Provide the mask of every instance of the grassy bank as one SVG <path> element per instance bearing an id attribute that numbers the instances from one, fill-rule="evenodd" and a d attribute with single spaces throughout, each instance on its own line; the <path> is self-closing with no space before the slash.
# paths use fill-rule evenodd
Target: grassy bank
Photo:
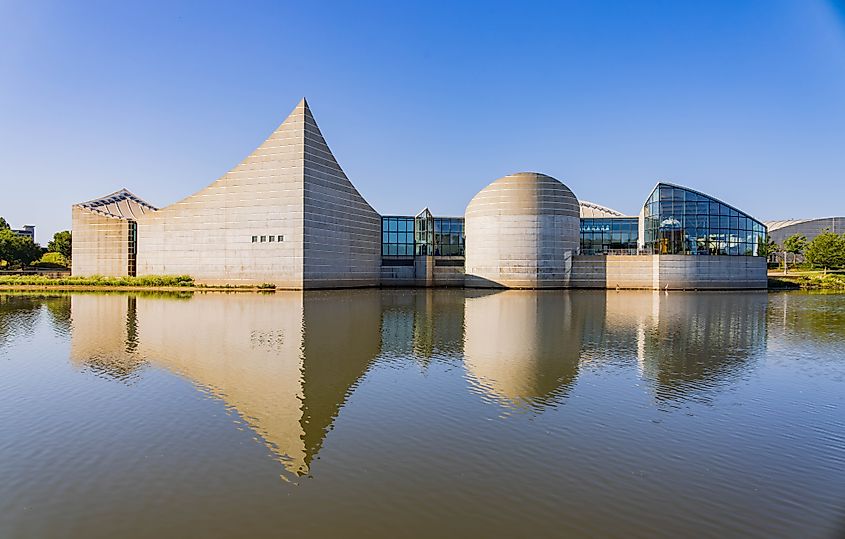
<path id="1" fill-rule="evenodd" d="M 840 291 L 845 291 L 845 271 L 828 271 L 825 275 L 822 271 L 803 270 L 799 271 L 795 271 L 785 275 L 779 272 L 769 272 L 769 289 L 775 289 L 829 290 Z"/>
<path id="2" fill-rule="evenodd" d="M 189 276 L 167 276 L 113 277 L 94 276 L 88 277 L 51 277 L 32 275 L 8 275 L 0 277 L 0 286 L 58 286 L 133 287 L 191 287 L 195 285 L 193 278 Z"/>
<path id="3" fill-rule="evenodd" d="M 212 286 L 195 283 L 194 279 L 188 275 L 174 276 L 164 275 L 160 276 L 114 277 L 93 276 L 89 277 L 50 277 L 34 275 L 7 275 L 0 277 L 0 289 L 60 289 L 77 290 L 81 289 L 94 290 L 125 289 L 164 289 L 168 290 L 179 289 L 224 290 L 275 290 L 275 285 L 268 283 L 255 286 L 231 285 L 220 285 Z"/>

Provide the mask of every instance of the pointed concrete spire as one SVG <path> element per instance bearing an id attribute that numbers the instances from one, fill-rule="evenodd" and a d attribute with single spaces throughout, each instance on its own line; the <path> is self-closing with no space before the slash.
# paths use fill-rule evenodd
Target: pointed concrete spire
<path id="1" fill-rule="evenodd" d="M 244 160 L 208 187 L 139 221 L 138 274 L 192 274 L 199 282 L 258 283 L 268 282 L 287 288 L 362 286 L 377 286 L 379 282 L 381 241 L 380 217 L 351 184 L 329 148 L 312 114 L 304 97 L 280 125 Z"/>

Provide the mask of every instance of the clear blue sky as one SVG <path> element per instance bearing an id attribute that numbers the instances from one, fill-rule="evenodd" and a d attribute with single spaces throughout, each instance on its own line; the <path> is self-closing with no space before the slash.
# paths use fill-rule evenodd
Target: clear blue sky
<path id="1" fill-rule="evenodd" d="M 658 179 L 680 183 L 720 197 L 761 219 L 845 215 L 845 4 L 839 0 L 531 2 L 326 2 L 96 2 L 0 0 L 0 212 L 12 225 L 35 224 L 42 244 L 57 230 L 70 228 L 70 205 L 126 187 L 157 206 L 170 204 L 210 183 L 240 161 L 282 121 L 302 96 L 306 96 L 331 148 L 355 185 L 380 213 L 413 213 L 427 204 L 437 215 L 460 215 L 473 194 L 496 178 L 521 170 L 541 171 L 562 180 L 580 197 L 635 214 Z"/>

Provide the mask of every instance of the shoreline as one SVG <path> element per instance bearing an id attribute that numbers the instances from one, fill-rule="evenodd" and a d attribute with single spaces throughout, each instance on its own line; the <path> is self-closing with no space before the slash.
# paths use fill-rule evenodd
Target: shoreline
<path id="1" fill-rule="evenodd" d="M 768 289 L 777 291 L 790 290 L 821 291 L 828 291 L 845 293 L 845 274 L 838 271 L 830 271 L 826 273 L 819 271 L 807 271 L 797 270 L 792 273 L 784 274 L 780 271 L 768 273 Z"/>
<path id="2" fill-rule="evenodd" d="M 74 292 L 113 292 L 117 291 L 134 292 L 196 293 L 205 292 L 274 292 L 278 290 L 295 291 L 300 289 L 277 288 L 269 282 L 260 285 L 232 284 L 219 284 L 211 285 L 197 284 L 188 276 L 164 276 L 157 279 L 146 277 L 124 280 L 118 279 L 108 280 L 102 279 L 86 280 L 78 284 L 70 284 L 74 279 L 57 279 L 43 278 L 42 282 L 31 282 L 39 279 L 22 279 L 18 282 L 0 281 L 0 291 L 37 292 Z M 796 270 L 792 273 L 784 275 L 779 271 L 769 271 L 767 287 L 754 290 L 764 290 L 772 292 L 793 291 L 821 291 L 845 293 L 845 271 L 831 271 L 826 274 L 820 271 Z M 405 287 L 382 286 L 376 288 L 403 288 Z M 699 290 L 703 292 L 716 290 Z"/>
<path id="3" fill-rule="evenodd" d="M 0 292 L 5 291 L 128 291 L 133 292 L 142 291 L 165 292 L 263 292 L 273 292 L 286 289 L 274 289 L 246 286 L 204 286 L 200 287 L 192 286 L 138 286 L 134 285 L 126 286 L 88 285 L 0 285 Z"/>
<path id="4" fill-rule="evenodd" d="M 184 292 L 191 293 L 214 292 L 248 292 L 273 293 L 279 291 L 303 291 L 303 289 L 271 288 L 265 288 L 249 286 L 120 286 L 92 285 L 0 285 L 0 292 L 99 292 L 166 292 L 171 293 Z M 808 284 L 801 281 L 799 276 L 793 279 L 782 279 L 770 277 L 768 287 L 763 289 L 757 289 L 739 290 L 735 289 L 715 290 L 684 290 L 688 292 L 705 292 L 709 293 L 723 291 L 735 292 L 739 291 L 770 292 L 799 291 L 824 291 L 845 293 L 845 287 Z M 375 287 L 381 289 L 421 288 L 420 287 Z M 646 289 L 614 289 L 606 288 L 613 291 L 626 290 L 648 290 Z M 591 290 L 589 289 L 564 288 L 559 290 Z M 453 289 L 462 287 L 426 287 L 430 288 L 442 288 Z M 508 289 L 489 289 L 490 290 L 505 291 Z"/>

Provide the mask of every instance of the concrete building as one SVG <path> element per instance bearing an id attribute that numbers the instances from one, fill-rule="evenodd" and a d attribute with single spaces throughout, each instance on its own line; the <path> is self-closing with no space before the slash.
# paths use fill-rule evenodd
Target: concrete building
<path id="1" fill-rule="evenodd" d="M 426 208 L 415 216 L 379 215 L 353 186 L 333 156 L 304 99 L 289 116 L 252 154 L 206 189 L 159 210 L 125 190 L 73 207 L 73 275 L 108 275 L 186 274 L 205 284 L 271 284 L 290 289 L 391 286 L 457 286 L 503 288 L 611 288 L 690 289 L 766 288 L 766 257 L 762 256 L 767 227 L 736 208 L 695 190 L 663 182 L 655 187 L 637 216 L 628 216 L 598 204 L 581 201 L 562 182 L 541 173 L 525 172 L 505 176 L 485 187 L 471 200 L 463 217 L 436 217 Z"/>
<path id="2" fill-rule="evenodd" d="M 316 288 L 378 286 L 380 277 L 380 217 L 351 184 L 329 149 L 306 103 L 303 99 L 286 120 L 246 159 L 207 188 L 179 202 L 139 219 L 138 274 L 189 274 L 207 283 L 259 284 L 265 282 L 286 288 Z"/>

